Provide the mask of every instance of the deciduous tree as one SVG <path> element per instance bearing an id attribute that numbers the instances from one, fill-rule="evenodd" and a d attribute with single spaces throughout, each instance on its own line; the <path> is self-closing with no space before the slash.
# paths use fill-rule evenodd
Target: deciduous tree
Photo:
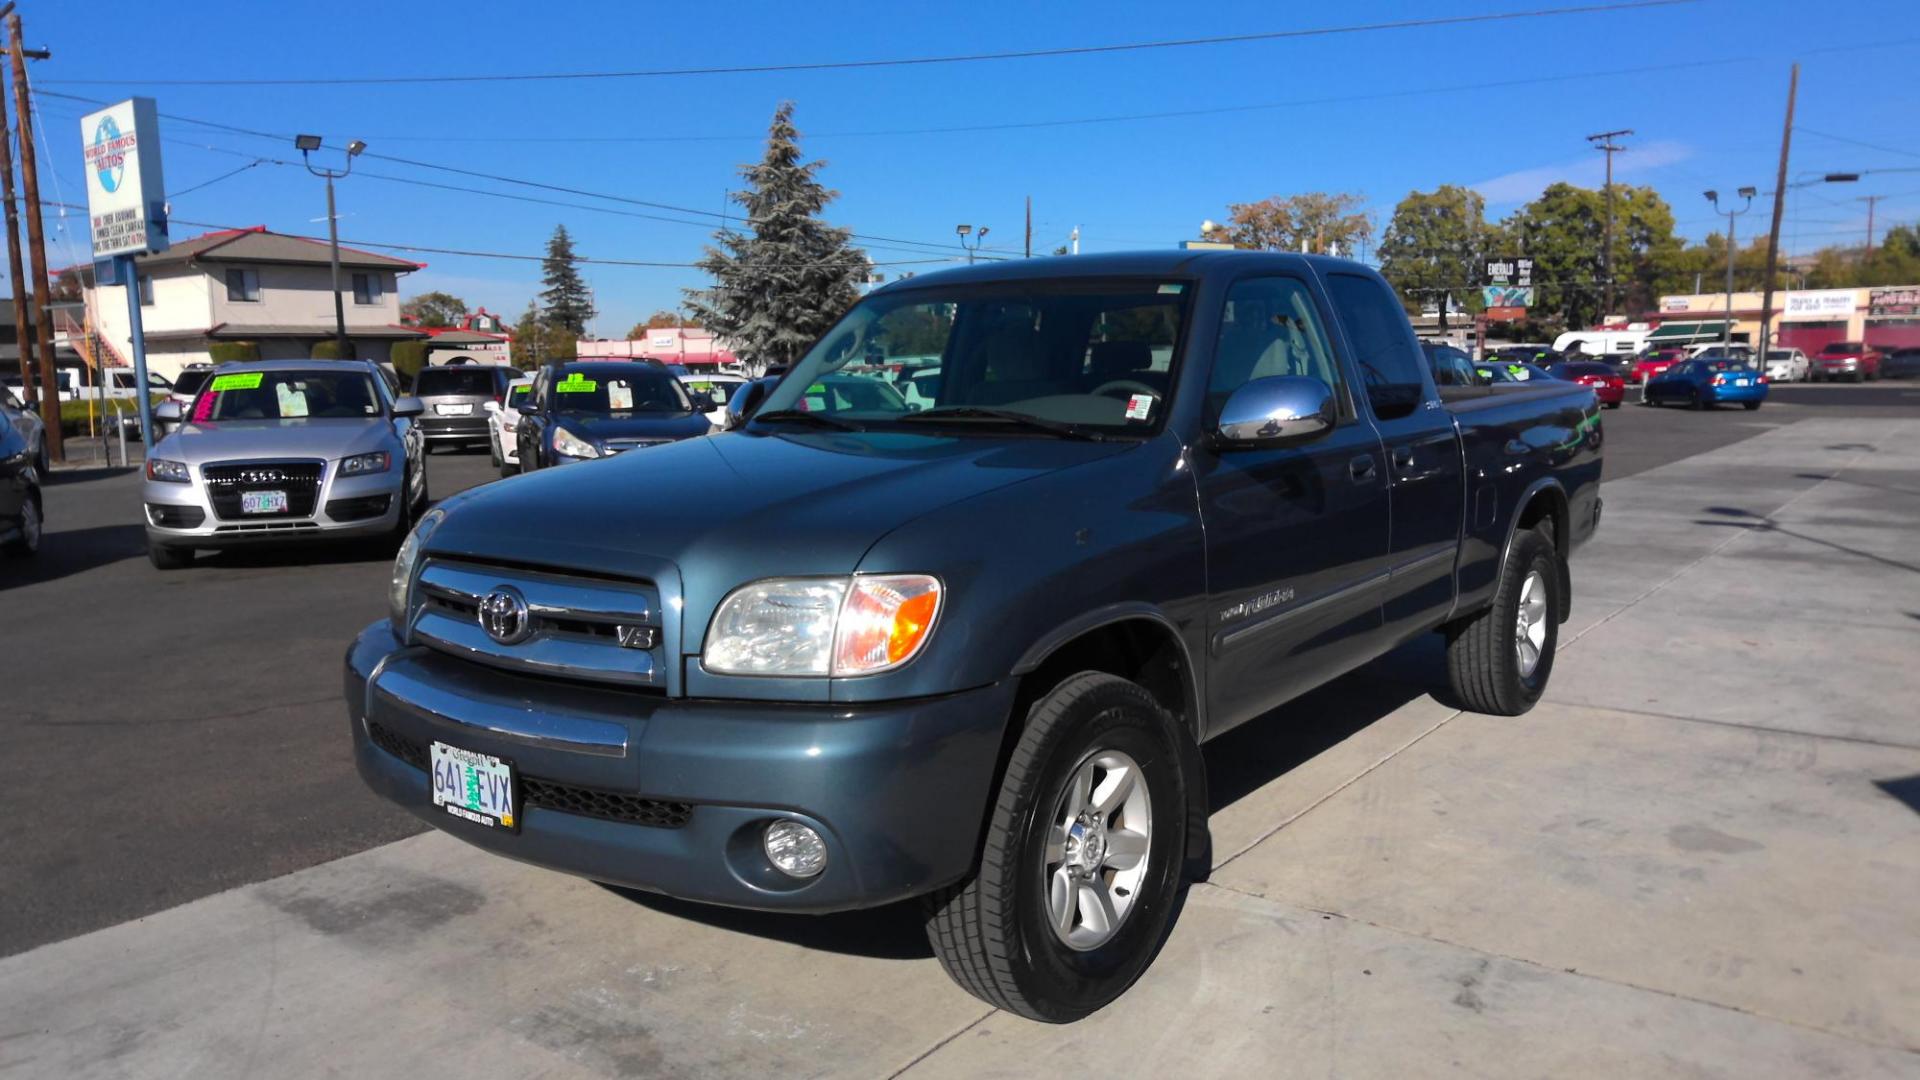
<path id="1" fill-rule="evenodd" d="M 455 325 L 469 313 L 469 307 L 463 299 L 442 291 L 430 291 L 413 296 L 401 305 L 402 316 L 411 319 L 426 327 L 446 327 Z"/>
<path id="2" fill-rule="evenodd" d="M 1325 253 L 1336 249 L 1343 254 L 1351 251 L 1372 234 L 1372 218 L 1359 210 L 1366 200 L 1357 194 L 1311 192 L 1287 196 L 1274 196 L 1257 201 L 1230 205 L 1227 235 L 1236 245 L 1247 248 Z"/>
<path id="3" fill-rule="evenodd" d="M 1445 330 L 1445 314 L 1454 298 L 1466 299 L 1477 310 L 1478 299 L 1473 290 L 1479 284 L 1493 231 L 1485 219 L 1485 201 L 1479 193 L 1463 187 L 1443 185 L 1431 193 L 1414 191 L 1397 204 L 1379 247 L 1380 269 L 1410 310 L 1417 310 L 1426 302 L 1437 302 L 1441 315 L 1440 329 Z"/>

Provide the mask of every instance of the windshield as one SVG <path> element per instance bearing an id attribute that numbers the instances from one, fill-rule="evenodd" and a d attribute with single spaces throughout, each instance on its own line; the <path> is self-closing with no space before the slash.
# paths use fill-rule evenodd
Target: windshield
<path id="1" fill-rule="evenodd" d="M 553 409 L 559 413 L 594 416 L 627 415 L 639 412 L 690 412 L 693 406 L 678 378 L 665 370 L 648 365 L 621 363 L 589 366 L 569 366 L 555 372 L 551 386 Z"/>
<path id="2" fill-rule="evenodd" d="M 531 384 L 525 384 L 508 387 L 507 395 L 507 405 L 515 406 L 527 399 L 531 389 Z"/>
<path id="3" fill-rule="evenodd" d="M 269 419 L 358 418 L 381 415 L 382 410 L 370 375 L 363 372 L 311 371 L 287 370 L 281 371 L 223 372 L 214 376 L 196 400 L 191 418 L 196 422 Z"/>
<path id="4" fill-rule="evenodd" d="M 197 395 L 204 386 L 212 374 L 211 370 L 197 369 L 185 370 L 173 384 L 174 393 L 187 396 Z"/>
<path id="5" fill-rule="evenodd" d="M 415 385 L 415 395 L 420 397 L 441 396 L 458 396 L 491 397 L 495 392 L 494 374 L 489 367 L 463 366 L 427 368 L 418 374 Z"/>
<path id="6" fill-rule="evenodd" d="M 998 410 L 1081 427 L 1146 433 L 1164 413 L 1190 288 L 1186 282 L 1152 279 L 1025 282 L 882 293 L 858 303 L 776 386 L 757 415 L 789 411 L 829 411 L 860 424 L 887 424 L 914 416 L 927 425 L 992 422 L 981 410 Z M 914 384 L 914 400 L 909 402 L 895 382 L 903 365 L 926 366 L 938 362 L 938 377 Z"/>
<path id="7" fill-rule="evenodd" d="M 1863 344 L 1856 342 L 1835 342 L 1827 345 L 1821 351 L 1827 354 L 1839 354 L 1864 352 Z"/>

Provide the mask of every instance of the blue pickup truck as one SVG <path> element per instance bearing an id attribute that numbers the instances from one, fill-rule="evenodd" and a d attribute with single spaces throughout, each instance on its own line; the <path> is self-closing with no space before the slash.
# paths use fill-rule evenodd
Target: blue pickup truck
<path id="1" fill-rule="evenodd" d="M 1352 262 L 1287 254 L 1169 252 L 1012 261 L 921 276 L 872 292 L 781 378 L 736 397 L 733 430 L 472 489 L 426 513 L 395 561 L 388 617 L 364 630 L 347 652 L 345 691 L 359 773 L 376 792 L 480 849 L 610 883 L 748 909 L 822 913 L 921 898 L 932 948 L 958 983 L 991 1004 L 1041 1021 L 1073 1021 L 1120 995 L 1152 961 L 1183 884 L 1208 866 L 1203 743 L 1421 634 L 1444 633 L 1453 700 L 1484 713 L 1521 714 L 1543 693 L 1570 600 L 1567 558 L 1599 522 L 1602 426 L 1592 390 L 1561 381 L 1437 389 L 1400 303 L 1378 274 Z M 927 393 L 879 392 L 894 357 L 909 357 Z"/>

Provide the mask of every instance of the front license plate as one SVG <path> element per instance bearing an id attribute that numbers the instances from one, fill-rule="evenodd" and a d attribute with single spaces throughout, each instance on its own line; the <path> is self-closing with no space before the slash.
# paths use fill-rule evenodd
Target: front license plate
<path id="1" fill-rule="evenodd" d="M 436 404 L 436 410 L 439 415 L 448 416 L 466 416 L 472 414 L 473 406 L 469 403 L 455 403 L 451 404 Z"/>
<path id="2" fill-rule="evenodd" d="M 289 509 L 288 494 L 284 491 L 252 491 L 241 493 L 241 511 L 246 514 L 262 514 L 285 513 Z"/>
<path id="3" fill-rule="evenodd" d="M 514 833 L 520 829 L 516 809 L 515 779 L 512 764 L 500 758 L 454 747 L 436 741 L 431 744 L 430 753 L 432 803 L 454 816 L 488 828 L 498 827 Z"/>

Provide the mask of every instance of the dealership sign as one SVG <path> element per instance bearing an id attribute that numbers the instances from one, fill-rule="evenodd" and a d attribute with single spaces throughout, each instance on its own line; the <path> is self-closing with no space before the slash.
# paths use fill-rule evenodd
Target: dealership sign
<path id="1" fill-rule="evenodd" d="M 1786 316 L 1851 316 L 1856 308 L 1856 290 L 1842 289 L 1802 292 L 1791 292 L 1786 295 Z"/>
<path id="2" fill-rule="evenodd" d="M 1875 287 L 1870 291 L 1869 306 L 1869 316 L 1875 318 L 1920 316 L 1920 286 Z"/>
<path id="3" fill-rule="evenodd" d="M 1505 321 L 1522 317 L 1525 309 L 1533 305 L 1534 293 L 1532 278 L 1533 262 L 1532 258 L 1500 258 L 1487 261 L 1485 265 L 1486 284 L 1482 291 L 1483 304 L 1488 310 L 1489 317 Z M 1496 316 L 1494 310 L 1501 310 L 1504 314 Z"/>
<path id="4" fill-rule="evenodd" d="M 93 254 L 96 259 L 166 250 L 167 246 L 165 195 L 155 101 L 147 98 L 132 98 L 81 118 L 81 131 Z"/>

